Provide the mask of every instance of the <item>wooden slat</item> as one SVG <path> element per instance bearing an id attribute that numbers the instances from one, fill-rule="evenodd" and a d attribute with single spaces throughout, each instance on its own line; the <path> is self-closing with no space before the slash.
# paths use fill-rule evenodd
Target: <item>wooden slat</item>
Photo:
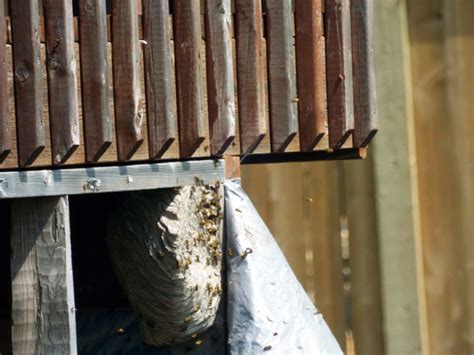
<path id="1" fill-rule="evenodd" d="M 45 18 L 46 40 L 48 79 L 49 115 L 51 135 L 52 160 L 53 164 L 60 164 L 65 162 L 80 145 L 80 135 L 78 111 L 78 101 L 76 67 L 74 44 L 73 13 L 72 4 L 70 0 L 43 0 L 43 6 Z"/>
<path id="2" fill-rule="evenodd" d="M 28 197 L 70 195 L 145 190 L 170 188 L 194 184 L 195 177 L 197 176 L 206 183 L 213 183 L 225 179 L 226 162 L 221 158 L 220 160 L 202 160 L 182 162 L 173 162 L 146 164 L 81 168 L 54 170 L 37 170 L 4 172 L 0 173 L 0 199 L 11 199 Z"/>
<path id="3" fill-rule="evenodd" d="M 13 55 L 14 67 L 16 112 L 18 155 L 19 166 L 23 167 L 32 164 L 44 148 L 45 141 L 44 136 L 43 103 L 40 51 L 38 1 L 34 0 L 26 1 L 11 1 L 11 17 L 12 37 L 14 48 Z"/>
<path id="4" fill-rule="evenodd" d="M 295 63 L 293 43 L 293 23 L 292 0 L 266 0 L 267 52 L 269 87 L 269 101 L 271 133 L 271 148 L 272 152 L 284 152 L 298 131 L 297 116 L 297 104 Z"/>
<path id="5" fill-rule="evenodd" d="M 322 0 L 296 0 L 296 13 L 295 17 L 296 37 L 297 67 L 298 101 L 299 134 L 301 151 L 312 151 L 324 136 L 328 135 L 328 124 L 326 82 L 325 43 L 323 28 L 322 5 Z"/>
<path id="6" fill-rule="evenodd" d="M 354 125 L 352 73 L 351 40 L 350 0 L 325 0 L 326 40 L 327 93 L 329 124 L 329 143 L 331 148 L 336 149 L 341 147 L 351 135 L 353 131 Z"/>
<path id="7" fill-rule="evenodd" d="M 181 158 L 190 158 L 205 139 L 205 122 L 203 102 L 202 78 L 200 58 L 200 49 L 202 36 L 201 32 L 200 13 L 200 5 L 198 1 L 180 0 L 174 0 L 174 28 L 177 94 L 178 117 L 179 121 L 180 154 Z"/>
<path id="8" fill-rule="evenodd" d="M 84 126 L 84 137 L 87 162 L 94 162 L 98 160 L 112 143 L 112 129 L 109 108 L 109 89 L 108 74 L 107 51 L 107 38 L 106 7 L 105 1 L 101 1 L 79 0 L 79 27 L 80 31 L 81 71 L 82 106 Z"/>
<path id="9" fill-rule="evenodd" d="M 374 60 L 372 40 L 373 34 L 373 0 L 351 0 L 351 7 L 352 45 L 352 53 L 354 66 L 353 71 L 354 116 L 354 126 L 353 143 L 355 147 L 366 147 L 377 131 L 378 127 L 376 107 L 375 81 L 374 72 Z"/>
<path id="10" fill-rule="evenodd" d="M 169 1 L 143 0 L 143 37 L 145 42 L 144 51 L 147 108 L 148 138 L 149 153 L 150 159 L 156 159 L 161 157 L 175 140 L 176 132 L 174 113 L 173 105 L 174 107 L 175 92 L 173 86 L 174 79 L 170 46 L 169 16 L 170 16 Z"/>
<path id="11" fill-rule="evenodd" d="M 60 355 L 77 354 L 77 348 L 75 318 L 74 289 L 73 285 L 68 201 L 67 197 L 52 197 L 54 198 L 18 199 L 12 202 L 12 226 L 11 245 L 12 255 L 11 264 L 12 286 L 12 342 L 14 354 L 43 354 Z"/>
<path id="12" fill-rule="evenodd" d="M 142 134 L 142 114 L 140 106 L 141 96 L 140 73 L 140 61 L 141 55 L 138 34 L 138 18 L 136 8 L 135 0 L 114 0 L 112 12 L 112 36 L 113 58 L 115 114 L 117 141 L 118 159 L 122 161 L 130 159 L 137 150 L 143 141 Z"/>
<path id="13" fill-rule="evenodd" d="M 11 150 L 11 136 L 9 128 L 9 110 L 8 97 L 7 76 L 6 47 L 5 43 L 6 39 L 6 31 L 4 13 L 4 9 L 2 5 L 0 5 L 0 163 L 4 160 Z"/>
<path id="14" fill-rule="evenodd" d="M 265 119 L 265 107 L 264 102 L 265 98 L 264 87 L 265 81 L 264 65 L 262 15 L 261 2 L 253 0 L 235 0 L 235 7 L 236 16 L 237 58 L 238 96 L 239 117 L 241 152 L 245 154 L 253 151 L 259 144 L 266 134 L 267 130 Z"/>
<path id="15" fill-rule="evenodd" d="M 235 138 L 236 132 L 236 122 L 233 61 L 232 36 L 232 12 L 230 0 L 206 0 L 206 43 L 207 65 L 208 100 L 210 132 L 211 150 L 211 155 L 219 155 L 223 154 Z"/>

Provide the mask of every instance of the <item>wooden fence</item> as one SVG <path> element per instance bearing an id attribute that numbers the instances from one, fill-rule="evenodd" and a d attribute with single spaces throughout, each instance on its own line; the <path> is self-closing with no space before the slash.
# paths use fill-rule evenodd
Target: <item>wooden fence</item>
<path id="1" fill-rule="evenodd" d="M 264 2 L 251 0 L 165 1 L 114 0 L 110 1 L 71 0 L 11 1 L 1 0 L 0 9 L 0 169 L 165 159 L 184 159 L 220 156 L 227 154 L 247 156 L 257 153 L 309 152 L 307 159 L 328 159 L 336 157 L 360 157 L 377 129 L 371 42 L 372 21 L 371 0 L 343 1 L 323 0 L 268 0 Z"/>
<path id="2" fill-rule="evenodd" d="M 467 0 L 454 1 L 406 0 L 402 1 L 376 1 L 375 6 L 374 45 L 380 130 L 372 145 L 366 160 L 350 162 L 249 166 L 243 168 L 243 185 L 284 250 L 297 275 L 310 294 L 314 294 L 316 302 L 343 347 L 346 343 L 344 331 L 351 328 L 357 354 L 369 355 L 392 354 L 472 354 L 474 350 L 474 277 L 473 273 L 474 247 L 474 92 L 473 88 L 474 28 L 472 21 L 474 2 Z M 350 254 L 341 259 L 341 238 L 345 241 L 348 232 Z"/>

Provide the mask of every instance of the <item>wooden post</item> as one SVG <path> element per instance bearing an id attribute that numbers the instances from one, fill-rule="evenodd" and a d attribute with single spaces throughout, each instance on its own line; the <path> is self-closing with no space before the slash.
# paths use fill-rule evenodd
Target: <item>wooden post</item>
<path id="1" fill-rule="evenodd" d="M 430 353 L 422 347 L 422 337 L 420 321 L 420 314 L 424 312 L 423 301 L 419 292 L 423 287 L 420 266 L 417 262 L 419 251 L 417 243 L 419 232 L 419 223 L 417 193 L 416 164 L 414 141 L 412 106 L 408 90 L 410 82 L 408 36 L 406 22 L 406 1 L 375 1 L 375 34 L 374 43 L 376 56 L 375 60 L 378 100 L 380 133 L 373 142 L 375 190 L 378 217 L 377 230 L 379 238 L 384 318 L 384 333 L 386 341 L 386 353 L 390 355 Z"/>
<path id="2" fill-rule="evenodd" d="M 12 200 L 11 264 L 12 286 L 12 336 L 13 354 L 18 355 L 41 354 L 77 354 L 74 298 L 72 270 L 68 198 L 64 197 L 18 199 Z"/>

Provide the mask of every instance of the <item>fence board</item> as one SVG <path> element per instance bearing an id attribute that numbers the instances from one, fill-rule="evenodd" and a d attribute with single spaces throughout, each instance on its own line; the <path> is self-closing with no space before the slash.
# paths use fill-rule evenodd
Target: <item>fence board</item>
<path id="1" fill-rule="evenodd" d="M 323 137 L 328 135 L 328 124 L 326 82 L 326 70 L 325 43 L 322 14 L 322 0 L 296 0 L 296 13 L 295 17 L 296 35 L 296 51 L 298 98 L 298 110 L 300 143 L 301 151 L 311 151 L 316 147 Z"/>
<path id="2" fill-rule="evenodd" d="M 174 0 L 174 33 L 176 66 L 177 98 L 178 114 L 180 138 L 180 154 L 181 158 L 190 158 L 205 139 L 205 124 L 203 96 L 202 77 L 200 58 L 200 50 L 202 35 L 201 31 L 200 12 L 200 5 L 198 1 L 178 0 Z"/>
<path id="3" fill-rule="evenodd" d="M 344 162 L 344 170 L 349 236 L 351 279 L 351 301 L 352 329 L 356 354 L 373 355 L 384 354 L 383 313 L 382 309 L 380 260 L 377 229 L 377 213 L 374 189 L 375 185 L 372 156 L 369 151 L 369 156 L 365 161 L 349 162 Z"/>
<path id="4" fill-rule="evenodd" d="M 107 149 L 112 144 L 112 129 L 109 108 L 109 88 L 107 54 L 107 38 L 106 5 L 104 1 L 79 0 L 79 23 L 80 37 L 81 73 L 82 107 L 84 130 L 84 137 L 86 156 L 86 162 L 97 162 Z"/>
<path id="5" fill-rule="evenodd" d="M 378 128 L 376 104 L 375 82 L 374 71 L 374 56 L 372 40 L 373 36 L 373 0 L 352 0 L 351 5 L 352 47 L 353 69 L 354 121 L 353 145 L 356 147 L 366 147 L 376 133 Z"/>
<path id="6" fill-rule="evenodd" d="M 449 1 L 411 0 L 407 2 L 414 111 L 421 231 L 419 238 L 420 252 L 418 266 L 423 272 L 424 286 L 422 293 L 425 300 L 426 311 L 422 320 L 423 329 L 427 336 L 425 352 L 433 355 L 452 354 L 471 354 L 474 346 L 472 310 L 470 306 L 474 295 L 470 294 L 472 279 L 468 276 L 473 268 L 474 232 L 469 228 L 473 217 L 473 203 L 469 195 L 469 168 L 472 172 L 472 162 L 468 157 L 468 142 L 474 138 L 468 134 L 467 120 L 473 121 L 472 82 L 474 75 L 472 68 L 474 33 L 472 18 L 474 7 L 471 1 Z M 463 99 L 470 99 L 470 111 L 463 111 Z M 470 89 L 463 91 L 463 82 L 469 83 Z"/>
<path id="7" fill-rule="evenodd" d="M 46 63 L 48 71 L 49 118 L 51 131 L 52 159 L 53 164 L 63 164 L 79 146 L 80 140 L 78 113 L 77 83 L 74 44 L 73 14 L 72 3 L 67 0 L 56 1 L 52 0 L 44 0 L 43 5 L 45 20 L 47 58 Z"/>
<path id="8" fill-rule="evenodd" d="M 236 117 L 235 106 L 234 77 L 232 35 L 232 12 L 230 0 L 206 0 L 206 42 L 208 97 L 209 118 L 211 150 L 211 155 L 219 155 L 223 154 L 234 140 L 236 133 Z"/>
<path id="9" fill-rule="evenodd" d="M 34 0 L 27 1 L 11 1 L 11 16 L 12 38 L 14 48 L 13 53 L 15 88 L 15 94 L 18 152 L 18 163 L 21 168 L 32 164 L 45 147 L 43 112 L 43 100 L 40 52 L 38 1 Z"/>
<path id="10" fill-rule="evenodd" d="M 237 58 L 238 99 L 240 134 L 241 152 L 245 154 L 253 151 L 259 144 L 265 136 L 267 132 L 267 127 L 265 119 L 265 106 L 264 102 L 265 98 L 264 87 L 265 78 L 264 67 L 262 10 L 260 1 L 250 0 L 235 0 L 235 7 L 236 18 Z"/>
<path id="11" fill-rule="evenodd" d="M 139 44 L 138 29 L 138 18 L 135 0 L 114 0 L 112 12 L 112 35 L 114 86 L 115 118 L 117 141 L 118 159 L 122 161 L 130 159 L 143 142 L 142 131 L 141 93 L 140 68 L 141 52 Z"/>
<path id="12" fill-rule="evenodd" d="M 329 143 L 331 148 L 336 149 L 341 147 L 352 134 L 354 126 L 353 89 L 352 59 L 351 56 L 351 37 L 350 0 L 325 0 L 326 27 L 326 57 L 327 79 L 327 91 L 329 126 Z"/>
<path id="13" fill-rule="evenodd" d="M 176 134 L 174 112 L 175 92 L 173 87 L 174 79 L 174 72 L 171 59 L 169 19 L 170 14 L 169 1 L 143 0 L 143 37 L 146 44 L 144 48 L 144 54 L 146 89 L 148 135 L 149 155 L 151 159 L 156 159 L 161 157 L 175 140 Z"/>
<path id="14" fill-rule="evenodd" d="M 271 144 L 272 152 L 284 152 L 298 131 L 297 113 L 296 73 L 293 43 L 293 23 L 292 0 L 266 0 L 266 9 L 267 47 L 268 74 L 269 80 L 269 101 L 271 132 Z"/>
<path id="15" fill-rule="evenodd" d="M 7 74 L 6 47 L 5 43 L 6 41 L 6 31 L 4 13 L 4 8 L 0 3 L 0 163 L 4 160 L 11 150 L 11 136 L 9 128 L 9 112 L 7 78 L 8 78 Z"/>

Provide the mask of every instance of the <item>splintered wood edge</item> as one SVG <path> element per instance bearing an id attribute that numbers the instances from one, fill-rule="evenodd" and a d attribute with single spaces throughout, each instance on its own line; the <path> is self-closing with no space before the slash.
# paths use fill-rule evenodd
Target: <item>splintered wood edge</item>
<path id="1" fill-rule="evenodd" d="M 157 189 L 177 187 L 194 184 L 196 177 L 208 184 L 226 180 L 226 165 L 224 159 L 218 160 L 205 160 L 117 166 L 46 170 L 39 170 L 0 172 L 0 199 L 49 196 L 72 195 Z"/>

